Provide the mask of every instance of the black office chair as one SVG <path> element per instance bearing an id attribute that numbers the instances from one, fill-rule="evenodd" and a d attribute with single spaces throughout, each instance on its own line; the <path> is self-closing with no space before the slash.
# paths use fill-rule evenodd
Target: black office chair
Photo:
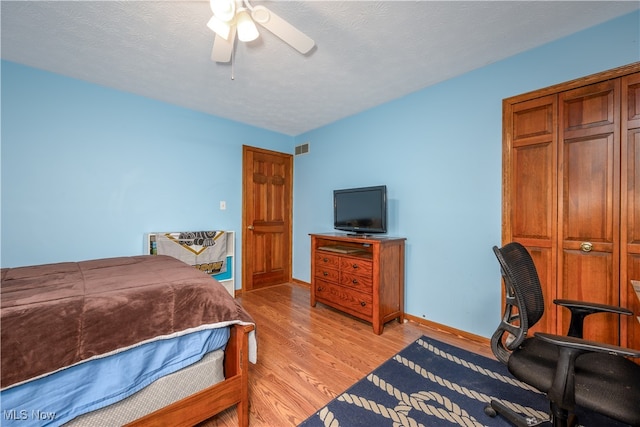
<path id="1" fill-rule="evenodd" d="M 601 304 L 592 304 L 567 300 L 555 300 L 554 303 L 567 307 L 572 314 L 569 336 L 559 336 L 535 332 L 534 337 L 527 337 L 527 332 L 541 317 L 544 311 L 544 301 L 538 276 L 530 254 L 521 244 L 514 242 L 493 250 L 500 264 L 506 292 L 506 305 L 502 320 L 491 340 L 492 350 L 496 357 L 508 366 L 509 371 L 519 380 L 532 386 L 545 393 L 550 403 L 550 421 L 556 427 L 565 427 L 577 422 L 574 412 L 576 408 L 601 414 L 632 426 L 640 426 L 640 366 L 627 359 L 640 357 L 640 351 L 581 339 L 584 318 L 592 313 L 609 312 L 628 315 L 632 313 L 628 310 Z M 490 416 L 502 415 L 515 425 L 525 427 L 539 424 L 544 421 L 524 417 L 497 401 L 493 401 L 484 410 Z"/>

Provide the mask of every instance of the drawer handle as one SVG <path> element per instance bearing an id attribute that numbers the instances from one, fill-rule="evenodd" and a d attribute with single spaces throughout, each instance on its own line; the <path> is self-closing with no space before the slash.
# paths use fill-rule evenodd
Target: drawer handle
<path id="1" fill-rule="evenodd" d="M 357 279 L 353 279 L 352 282 L 354 284 L 358 284 L 358 280 Z"/>
<path id="2" fill-rule="evenodd" d="M 359 268 L 357 264 L 353 264 L 353 266 L 351 266 L 355 269 Z"/>
<path id="3" fill-rule="evenodd" d="M 328 262 L 328 259 L 327 258 L 323 258 L 323 262 Z"/>
<path id="4" fill-rule="evenodd" d="M 322 286 L 318 286 L 317 291 L 323 291 L 324 289 L 324 287 Z"/>
<path id="5" fill-rule="evenodd" d="M 592 243 L 588 242 L 583 242 L 582 244 L 581 242 L 580 249 L 584 252 L 589 252 L 591 251 L 593 247 Z"/>
<path id="6" fill-rule="evenodd" d="M 363 308 L 364 307 L 366 306 L 366 302 L 365 301 L 361 301 L 360 304 Z"/>
<path id="7" fill-rule="evenodd" d="M 328 276 L 330 274 L 328 273 L 329 272 L 323 271 L 323 275 L 326 276 Z"/>

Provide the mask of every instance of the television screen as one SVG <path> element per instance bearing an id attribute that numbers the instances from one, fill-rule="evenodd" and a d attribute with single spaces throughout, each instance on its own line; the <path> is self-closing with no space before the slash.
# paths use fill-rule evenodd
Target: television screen
<path id="1" fill-rule="evenodd" d="M 387 233 L 387 209 L 386 186 L 380 186 L 334 190 L 334 228 L 338 230 L 357 233 Z"/>

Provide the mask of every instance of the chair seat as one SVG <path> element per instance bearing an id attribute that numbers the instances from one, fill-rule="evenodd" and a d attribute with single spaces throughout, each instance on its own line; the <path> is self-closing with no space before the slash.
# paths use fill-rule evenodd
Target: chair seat
<path id="1" fill-rule="evenodd" d="M 597 412 L 635 426 L 640 426 L 640 366 L 624 358 L 604 353 L 593 352 L 583 354 L 577 357 L 575 364 L 575 401 L 577 406 Z M 558 358 L 558 347 L 554 345 L 535 338 L 527 338 L 518 349 L 512 353 L 508 361 L 508 368 L 511 373 L 522 381 L 533 386 L 542 392 L 547 393 L 551 387 L 554 373 Z"/>

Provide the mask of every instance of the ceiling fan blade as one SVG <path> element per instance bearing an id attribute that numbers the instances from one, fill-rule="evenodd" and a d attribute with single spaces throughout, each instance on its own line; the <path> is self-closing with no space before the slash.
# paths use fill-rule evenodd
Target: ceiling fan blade
<path id="1" fill-rule="evenodd" d="M 259 5 L 252 8 L 251 15 L 255 22 L 256 22 L 277 36 L 304 55 L 312 49 L 316 42 L 286 21 L 263 6 Z"/>
<path id="2" fill-rule="evenodd" d="M 211 59 L 216 62 L 230 62 L 234 45 L 235 38 L 236 32 L 236 27 L 232 25 L 228 39 L 228 40 L 217 34 L 215 36 Z"/>

